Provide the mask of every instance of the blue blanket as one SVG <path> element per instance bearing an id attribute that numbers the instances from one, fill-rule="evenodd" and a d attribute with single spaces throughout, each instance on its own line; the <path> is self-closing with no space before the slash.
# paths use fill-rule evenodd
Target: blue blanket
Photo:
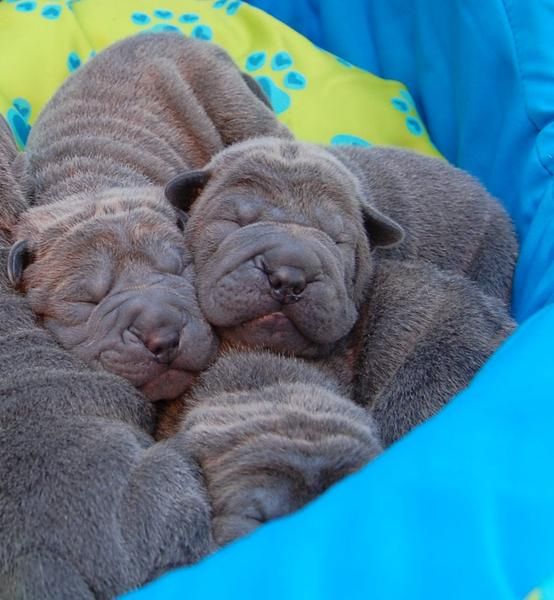
<path id="1" fill-rule="evenodd" d="M 411 89 L 436 145 L 451 162 L 473 173 L 503 202 L 514 218 L 521 245 L 514 292 L 514 313 L 521 326 L 480 372 L 469 388 L 433 419 L 411 433 L 363 471 L 345 480 L 299 513 L 269 525 L 192 568 L 176 571 L 130 596 L 134 600 L 161 598 L 313 599 L 360 598 L 480 598 L 521 599 L 538 587 L 532 598 L 554 598 L 554 480 L 552 467 L 554 448 L 554 200 L 552 177 L 554 166 L 554 1 L 548 0 L 332 0 L 252 0 L 328 50 L 383 77 L 400 79 Z"/>

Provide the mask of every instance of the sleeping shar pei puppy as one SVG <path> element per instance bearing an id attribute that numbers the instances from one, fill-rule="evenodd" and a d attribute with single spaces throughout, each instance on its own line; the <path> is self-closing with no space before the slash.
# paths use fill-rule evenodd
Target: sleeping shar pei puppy
<path id="1" fill-rule="evenodd" d="M 178 434 L 186 448 L 201 467 L 211 501 L 214 540 L 221 545 L 245 534 L 266 521 L 289 513 L 303 506 L 341 478 L 357 470 L 377 455 L 381 449 L 373 419 L 367 411 L 355 404 L 344 395 L 345 390 L 332 375 L 300 359 L 280 356 L 267 352 L 243 352 L 231 350 L 223 353 L 209 369 L 201 374 L 199 382 L 178 408 L 175 403 L 173 413 L 165 412 L 158 426 L 158 437 Z"/>
<path id="2" fill-rule="evenodd" d="M 62 348 L 48 331 L 37 325 L 26 298 L 12 290 L 5 273 L 10 245 L 8 233 L 26 203 L 12 167 L 17 160 L 17 150 L 7 126 L 0 115 L 0 457 L 0 598 L 14 600 L 79 600 L 108 599 L 143 584 L 169 568 L 197 561 L 215 548 L 211 534 L 211 509 L 201 473 L 178 435 L 169 441 L 153 442 L 154 408 L 130 383 L 103 370 L 91 370 L 69 351 Z"/>
<path id="3" fill-rule="evenodd" d="M 423 321 L 422 328 L 408 326 L 403 339 L 407 341 L 400 358 L 377 353 L 372 356 L 387 380 L 401 364 L 417 373 L 418 386 L 395 386 L 388 401 L 388 417 L 399 425 L 379 423 L 384 443 L 390 443 L 409 428 L 434 412 L 468 381 L 512 327 L 505 302 L 509 295 L 517 246 L 511 223 L 503 209 L 472 177 L 441 161 L 393 149 L 328 149 L 298 142 L 265 138 L 247 141 L 219 152 L 205 168 L 182 174 L 168 184 L 165 194 L 174 205 L 191 213 L 185 230 L 195 265 L 198 297 L 204 315 L 226 342 L 234 345 L 266 349 L 313 359 L 333 355 L 331 362 L 339 365 L 338 355 L 345 358 L 338 371 L 353 382 L 353 398 L 367 406 L 374 405 L 380 389 L 360 384 L 370 365 L 361 349 L 373 334 L 366 310 L 379 311 L 372 303 L 381 285 L 375 269 L 386 257 L 399 263 L 413 259 L 420 265 L 415 272 L 396 270 L 386 296 L 379 295 L 384 310 L 399 294 L 401 309 L 397 319 L 379 329 L 380 345 L 386 344 L 386 336 L 402 333 L 403 323 Z M 420 295 L 412 306 L 407 290 L 428 289 L 437 288 L 439 314 L 430 313 L 429 299 Z M 426 355 L 418 343 L 423 335 L 437 342 Z M 435 320 L 444 317 L 452 326 L 443 331 Z M 436 369 L 420 370 L 421 362 L 436 363 Z M 404 278 L 415 278 L 415 286 L 403 288 Z M 451 352 L 430 352 L 436 347 L 451 348 Z"/>
<path id="4" fill-rule="evenodd" d="M 186 215 L 170 206 L 163 196 L 163 184 L 181 171 L 200 167 L 226 145 L 256 135 L 290 135 L 276 120 L 253 81 L 242 75 L 225 52 L 212 44 L 171 34 L 142 34 L 109 47 L 70 77 L 44 109 L 30 135 L 24 169 L 27 195 L 36 206 L 23 215 L 14 233 L 15 241 L 9 261 L 10 280 L 26 293 L 33 310 L 59 341 L 91 365 L 101 366 L 129 380 L 152 400 L 179 396 L 190 384 L 193 374 L 206 367 L 214 356 L 217 341 L 197 306 L 191 262 L 182 233 Z"/>

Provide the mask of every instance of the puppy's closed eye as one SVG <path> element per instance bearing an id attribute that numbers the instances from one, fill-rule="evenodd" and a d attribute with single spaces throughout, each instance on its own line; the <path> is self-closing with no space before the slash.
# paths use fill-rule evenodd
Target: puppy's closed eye
<path id="1" fill-rule="evenodd" d="M 235 221 L 242 227 L 256 222 L 262 219 L 262 213 L 263 211 L 261 203 L 254 200 L 243 200 L 235 203 Z"/>

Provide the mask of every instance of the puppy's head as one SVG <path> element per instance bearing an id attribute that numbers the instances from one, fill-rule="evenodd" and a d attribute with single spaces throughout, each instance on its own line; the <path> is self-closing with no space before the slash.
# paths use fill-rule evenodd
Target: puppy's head
<path id="1" fill-rule="evenodd" d="M 184 210 L 191 209 L 186 231 L 195 266 L 200 305 L 209 322 L 216 326 L 224 339 L 241 346 L 258 347 L 304 356 L 317 356 L 329 352 L 335 343 L 348 334 L 358 317 L 358 310 L 371 276 L 371 248 L 397 245 L 404 235 L 400 226 L 362 200 L 358 181 L 352 173 L 325 150 L 313 145 L 267 138 L 260 138 L 232 146 L 217 155 L 204 170 L 186 173 L 172 180 L 165 189 L 171 203 Z"/>
<path id="2" fill-rule="evenodd" d="M 166 203 L 160 190 L 155 188 L 136 188 L 107 191 L 73 196 L 62 201 L 31 209 L 23 215 L 16 229 L 16 241 L 10 252 L 8 270 L 12 283 L 27 294 L 31 307 L 63 346 L 73 351 L 87 363 L 104 368 L 126 378 L 153 400 L 177 397 L 190 386 L 195 373 L 205 368 L 213 357 L 216 347 L 215 336 L 200 312 L 195 293 L 191 260 L 185 248 L 183 233 L 185 216 Z"/>

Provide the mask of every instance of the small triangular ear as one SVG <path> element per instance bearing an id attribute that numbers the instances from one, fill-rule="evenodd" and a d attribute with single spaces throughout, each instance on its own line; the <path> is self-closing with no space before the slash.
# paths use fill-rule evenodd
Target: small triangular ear
<path id="1" fill-rule="evenodd" d="M 398 245 L 404 240 L 404 230 L 397 222 L 385 215 L 375 208 L 365 204 L 362 207 L 364 223 L 371 247 L 375 247 L 390 248 Z"/>
<path id="2" fill-rule="evenodd" d="M 10 250 L 7 263 L 7 271 L 9 280 L 14 287 L 18 287 L 20 285 L 24 269 L 32 262 L 34 257 L 27 240 L 22 240 L 15 243 Z"/>
<path id="3" fill-rule="evenodd" d="M 181 210 L 187 212 L 200 194 L 211 176 L 210 172 L 206 170 L 195 170 L 186 172 L 175 177 L 166 185 L 164 192 L 166 197 L 172 205 Z"/>

